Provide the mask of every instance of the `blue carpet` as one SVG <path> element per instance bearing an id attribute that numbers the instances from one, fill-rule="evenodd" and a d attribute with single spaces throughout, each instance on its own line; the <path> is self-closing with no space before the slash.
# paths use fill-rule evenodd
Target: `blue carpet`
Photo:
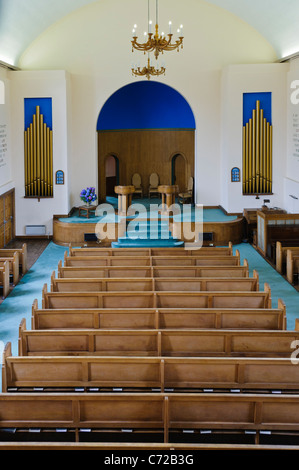
<path id="1" fill-rule="evenodd" d="M 146 199 L 136 198 L 131 202 L 137 212 L 140 207 L 141 211 L 140 214 L 134 214 L 140 217 L 150 218 L 150 208 L 152 209 L 151 214 L 152 219 L 159 216 L 156 207 L 161 205 L 161 199 L 157 198 Z M 203 209 L 202 214 L 203 222 L 229 222 L 237 219 L 237 216 L 227 216 L 222 210 L 217 208 L 213 209 L 207 209 Z M 103 216 L 96 216 L 92 213 L 89 219 L 83 216 L 78 217 L 78 210 L 75 210 L 71 217 L 61 218 L 59 220 L 65 223 L 96 223 L 103 219 Z M 185 209 L 187 213 L 187 204 L 185 208 L 180 204 L 179 206 L 181 211 L 181 215 L 174 216 L 174 220 L 180 221 L 182 216 L 184 216 L 184 220 L 190 221 L 188 220 L 194 221 L 195 217 L 195 206 L 191 206 L 191 214 L 183 214 Z M 107 204 L 110 204 L 115 210 L 117 207 L 117 199 L 110 196 L 107 200 Z M 113 214 L 109 216 L 105 215 L 105 221 L 108 222 L 111 217 L 111 222 L 118 222 L 118 216 Z"/>
<path id="2" fill-rule="evenodd" d="M 22 319 L 25 318 L 27 329 L 31 329 L 31 309 L 34 299 L 38 299 L 38 304 L 41 308 L 42 287 L 46 282 L 50 287 L 50 278 L 53 271 L 57 272 L 57 268 L 59 260 L 63 260 L 64 253 L 68 248 L 59 246 L 51 242 L 35 263 L 15 287 L 9 295 L 0 306 L 0 346 L 4 346 L 9 340 L 12 344 L 12 353 L 14 356 L 18 355 L 18 343 L 19 325 Z M 273 308 L 277 307 L 277 302 L 280 297 L 285 302 L 287 315 L 287 330 L 293 330 L 295 326 L 295 319 L 299 317 L 299 293 L 249 244 L 243 243 L 239 245 L 234 245 L 234 252 L 238 249 L 240 253 L 242 263 L 245 257 L 248 261 L 251 276 L 253 269 L 256 269 L 259 275 L 260 283 L 260 290 L 263 290 L 264 283 L 268 282 L 270 286 L 272 295 L 272 304 Z"/>

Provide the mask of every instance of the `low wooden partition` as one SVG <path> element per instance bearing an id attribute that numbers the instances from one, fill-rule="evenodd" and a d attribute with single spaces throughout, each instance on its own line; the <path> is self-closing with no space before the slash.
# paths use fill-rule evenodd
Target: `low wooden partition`
<path id="1" fill-rule="evenodd" d="M 5 262 L 0 263 L 0 286 L 2 286 L 2 297 L 5 298 L 6 298 L 9 293 L 10 289 L 10 273 L 8 261 L 3 261 Z"/>
<path id="2" fill-rule="evenodd" d="M 173 278 L 139 278 L 139 277 L 125 278 L 55 278 L 55 270 L 51 277 L 51 292 L 114 292 L 144 292 L 151 291 L 156 292 L 165 291 L 172 292 L 217 291 L 259 291 L 259 280 L 258 273 L 254 270 L 253 277 L 235 278 Z"/>
<path id="3" fill-rule="evenodd" d="M 34 302 L 32 308 L 32 329 L 60 329 L 69 328 L 74 329 L 78 328 L 131 329 L 164 329 L 171 328 L 190 329 L 203 328 L 230 329 L 285 330 L 287 325 L 285 304 L 279 299 L 277 309 L 213 308 L 194 309 L 182 308 L 178 309 L 174 308 L 165 309 L 161 308 L 131 309 L 118 308 L 114 309 L 72 309 L 68 308 L 62 309 L 38 309 L 37 299 Z"/>
<path id="4" fill-rule="evenodd" d="M 172 389 L 189 392 L 195 389 L 199 391 L 222 391 L 257 392 L 268 393 L 274 390 L 290 393 L 298 393 L 299 387 L 299 368 L 295 366 L 286 358 L 209 358 L 129 357 L 96 357 L 52 356 L 48 357 L 30 356 L 13 357 L 11 351 L 11 343 L 7 343 L 4 353 L 2 373 L 2 384 L 3 392 L 24 392 L 38 387 L 40 391 L 49 392 L 70 391 L 75 388 L 87 392 L 102 392 L 106 389 L 118 389 L 148 391 L 148 390 L 162 392 Z"/>
<path id="5" fill-rule="evenodd" d="M 27 258 L 27 245 L 28 244 L 24 243 L 21 248 L 4 248 L 0 249 L 0 258 L 13 257 L 14 257 L 14 253 L 18 253 L 19 262 L 19 266 L 22 273 L 22 275 L 26 273 L 28 269 Z"/>
<path id="6" fill-rule="evenodd" d="M 62 266 L 62 261 L 60 260 L 58 264 L 57 277 L 60 278 L 131 278 L 135 277 L 146 278 L 168 278 L 173 277 L 177 278 L 188 277 L 213 277 L 217 278 L 222 277 L 228 278 L 229 277 L 249 277 L 249 269 L 247 260 L 245 258 L 243 266 L 181 266 L 178 268 L 174 266 L 145 267 L 139 266 L 135 266 L 119 267 L 115 266 L 111 267 L 105 266 Z"/>
<path id="7" fill-rule="evenodd" d="M 198 249 L 190 249 L 178 247 L 176 248 L 164 248 L 160 247 L 148 248 L 112 248 L 90 247 L 74 248 L 69 244 L 69 255 L 72 256 L 144 256 L 204 256 L 222 256 L 226 255 L 230 256 L 233 255 L 233 247 L 232 243 L 229 243 L 228 247 L 202 247 Z"/>
<path id="8" fill-rule="evenodd" d="M 298 246 L 294 246 L 284 245 L 279 241 L 276 242 L 276 269 L 278 272 L 282 274 L 286 273 L 287 257 L 287 250 L 293 250 L 291 251 L 299 255 L 299 239 L 298 241 Z"/>
<path id="9" fill-rule="evenodd" d="M 136 330 L 87 329 L 39 330 L 27 330 L 24 318 L 19 327 L 19 356 L 54 356 L 72 355 L 127 356 L 189 356 L 193 357 L 206 356 L 274 357 L 283 357 L 290 358 L 293 351 L 292 343 L 299 340 L 299 332 L 287 330 L 268 331 L 262 330 L 190 329 L 180 330 L 176 329 Z"/>
<path id="10" fill-rule="evenodd" d="M 59 429 L 64 429 L 75 434 L 74 439 L 78 442 L 83 433 L 84 441 L 88 440 L 88 429 L 91 440 L 94 432 L 118 431 L 125 429 L 143 431 L 152 430 L 162 433 L 162 442 L 169 442 L 170 433 L 187 429 L 202 430 L 217 430 L 224 433 L 234 430 L 269 431 L 274 431 L 278 433 L 298 432 L 299 412 L 299 395 L 234 394 L 164 393 L 159 394 L 151 393 L 115 393 L 91 394 L 74 393 L 70 394 L 9 393 L 0 395 L 0 428 L 3 433 L 7 432 L 11 429 L 20 430 L 28 430 L 32 428 L 41 432 Z M 61 439 L 58 432 L 55 439 Z"/>
<path id="11" fill-rule="evenodd" d="M 292 285 L 294 282 L 294 276 L 299 273 L 299 249 L 290 249 L 290 247 L 287 251 L 286 260 L 287 267 L 286 268 L 286 273 L 287 279 Z"/>
<path id="12" fill-rule="evenodd" d="M 202 256 L 198 257 L 194 256 L 184 256 L 176 257 L 172 256 L 164 257 L 160 256 L 156 257 L 140 256 L 132 257 L 134 256 L 69 256 L 65 251 L 64 260 L 64 266 L 127 266 L 144 266 L 148 267 L 155 266 L 173 266 L 177 267 L 188 266 L 240 266 L 240 255 L 228 256 Z"/>
<path id="13" fill-rule="evenodd" d="M 145 292 L 48 292 L 46 283 L 43 287 L 42 294 L 42 308 L 68 308 L 72 309 L 83 308 L 186 308 L 272 308 L 271 290 L 267 282 L 264 285 L 264 291 L 249 291 L 245 292 L 235 291 L 209 292 L 205 291 L 199 292 L 155 292 L 151 291 Z"/>

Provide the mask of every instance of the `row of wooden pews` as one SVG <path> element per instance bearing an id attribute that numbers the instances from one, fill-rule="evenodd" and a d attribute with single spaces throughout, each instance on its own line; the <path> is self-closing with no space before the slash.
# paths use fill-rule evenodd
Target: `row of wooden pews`
<path id="1" fill-rule="evenodd" d="M 11 290 L 19 281 L 20 275 L 24 275 L 27 271 L 27 246 L 25 242 L 21 248 L 4 248 L 0 249 L 0 288 L 2 288 L 2 297 L 3 299 L 7 297 Z"/>
<path id="2" fill-rule="evenodd" d="M 225 445 L 230 449 L 284 448 L 299 449 L 299 369 L 292 355 L 299 344 L 299 331 L 287 330 L 285 303 L 280 299 L 276 308 L 272 307 L 271 290 L 267 282 L 260 291 L 258 272 L 250 277 L 247 259 L 241 266 L 239 252 L 234 255 L 231 244 L 225 248 L 208 247 L 189 252 L 181 248 L 144 250 L 138 249 L 71 248 L 51 277 L 51 285 L 43 287 L 41 307 L 33 300 L 31 329 L 27 329 L 25 319 L 20 323 L 18 356 L 13 357 L 10 342 L 5 347 L 2 372 L 2 393 L 0 397 L 0 448 L 55 449 L 118 449 L 193 450 L 207 448 L 218 449 Z"/>

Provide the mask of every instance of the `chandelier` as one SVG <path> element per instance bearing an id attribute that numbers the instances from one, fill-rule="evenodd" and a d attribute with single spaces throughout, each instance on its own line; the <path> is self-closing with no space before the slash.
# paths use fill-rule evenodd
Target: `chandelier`
<path id="1" fill-rule="evenodd" d="M 161 68 L 156 68 L 152 65 L 149 57 L 148 56 L 147 65 L 142 68 L 142 70 L 139 66 L 135 68 L 133 66 L 132 68 L 132 75 L 139 76 L 146 76 L 149 81 L 151 75 L 154 76 L 158 76 L 163 74 L 163 72 L 165 76 L 165 70 L 166 70 L 164 66 L 161 66 Z"/>
<path id="2" fill-rule="evenodd" d="M 182 34 L 183 24 L 176 30 L 179 35 L 177 39 L 173 43 L 172 40 L 173 36 L 172 31 L 172 23 L 173 22 L 169 21 L 169 31 L 167 36 L 162 32 L 159 36 L 158 13 L 158 0 L 156 0 L 156 16 L 155 33 L 151 32 L 152 26 L 152 21 L 148 20 L 148 32 L 143 34 L 146 36 L 147 34 L 147 41 L 143 43 L 138 43 L 138 37 L 136 33 L 137 25 L 134 25 L 133 33 L 132 46 L 132 53 L 136 48 L 136 50 L 145 52 L 153 52 L 156 59 L 158 58 L 159 54 L 165 51 L 171 51 L 175 50 L 179 51 L 180 48 L 183 48 L 183 40 L 184 38 Z M 149 0 L 148 1 L 148 17 L 149 15 Z"/>

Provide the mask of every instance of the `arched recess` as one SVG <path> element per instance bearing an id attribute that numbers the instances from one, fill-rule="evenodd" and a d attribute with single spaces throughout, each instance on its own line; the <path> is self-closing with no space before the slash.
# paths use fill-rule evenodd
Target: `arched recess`
<path id="1" fill-rule="evenodd" d="M 106 196 L 113 196 L 114 194 L 114 186 L 118 185 L 119 183 L 119 160 L 117 156 L 111 153 L 111 154 L 107 155 L 105 161 L 105 178 L 106 192 Z"/>
<path id="2" fill-rule="evenodd" d="M 137 172 L 141 175 L 144 194 L 147 194 L 150 174 L 156 172 L 159 176 L 160 184 L 172 184 L 172 162 L 170 157 L 179 154 L 183 155 L 186 162 L 186 172 L 185 181 L 190 176 L 194 176 L 195 140 L 195 120 L 191 107 L 183 96 L 170 86 L 153 81 L 139 81 L 125 86 L 113 93 L 103 106 L 99 114 L 97 123 L 98 145 L 98 189 L 99 201 L 103 202 L 106 198 L 106 155 L 117 155 L 118 160 L 119 176 L 118 184 L 124 185 L 131 184 L 132 175 Z"/>
<path id="3" fill-rule="evenodd" d="M 187 186 L 187 182 L 189 174 L 188 164 L 184 155 L 183 154 L 178 152 L 174 154 L 171 158 L 171 184 L 173 184 L 178 185 L 179 189 L 179 191 L 184 192 Z"/>

